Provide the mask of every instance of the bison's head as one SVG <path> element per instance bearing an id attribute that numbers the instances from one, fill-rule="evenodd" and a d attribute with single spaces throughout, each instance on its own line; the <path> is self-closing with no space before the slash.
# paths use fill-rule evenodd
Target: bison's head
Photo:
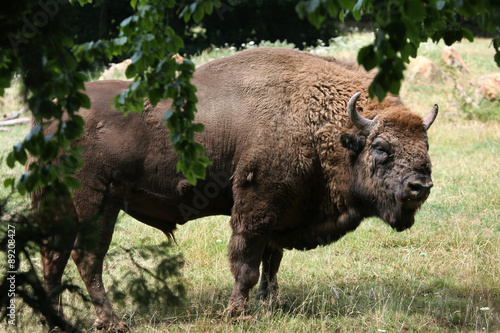
<path id="1" fill-rule="evenodd" d="M 427 198 L 433 185 L 431 177 L 431 164 L 428 151 L 427 131 L 437 116 L 438 108 L 436 104 L 428 115 L 423 118 L 411 112 L 401 104 L 395 103 L 386 103 L 383 109 L 372 112 L 367 112 L 367 119 L 360 115 L 356 109 L 356 103 L 361 93 L 357 93 L 349 101 L 347 109 L 350 118 L 355 126 L 351 131 L 342 134 L 340 138 L 342 145 L 352 151 L 352 194 L 366 215 L 377 216 L 381 218 L 399 232 L 413 226 L 415 213 Z"/>

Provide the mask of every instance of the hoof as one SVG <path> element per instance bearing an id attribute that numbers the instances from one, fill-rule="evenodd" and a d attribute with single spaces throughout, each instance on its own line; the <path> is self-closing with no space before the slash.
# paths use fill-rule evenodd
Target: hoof
<path id="1" fill-rule="evenodd" d="M 259 301 L 266 301 L 274 298 L 275 294 L 274 296 L 273 293 L 269 293 L 266 289 L 266 291 L 261 291 L 259 290 L 256 295 L 256 299 Z"/>
<path id="2" fill-rule="evenodd" d="M 117 317 L 115 316 L 113 319 L 109 320 L 96 319 L 93 325 L 97 330 L 103 330 L 106 332 L 121 333 L 125 333 L 130 331 L 128 325 Z"/>
<path id="3" fill-rule="evenodd" d="M 225 309 L 224 314 L 226 318 L 226 321 L 233 322 L 245 321 L 249 320 L 254 319 L 254 317 L 245 313 L 245 310 L 236 310 L 233 308 L 229 308 L 229 307 Z"/>
<path id="4" fill-rule="evenodd" d="M 279 291 L 278 286 L 271 288 L 260 289 L 257 291 L 256 298 L 259 301 L 269 301 L 273 302 L 273 301 L 278 299 Z"/>
<path id="5" fill-rule="evenodd" d="M 265 301 L 269 297 L 269 293 L 268 290 L 261 290 L 259 289 L 256 295 L 256 299 L 260 301 Z"/>
<path id="6" fill-rule="evenodd" d="M 240 303 L 238 303 L 230 302 L 230 303 L 226 309 L 225 310 L 225 314 L 228 316 L 233 318 L 242 316 L 245 314 L 246 308 L 245 306 Z"/>

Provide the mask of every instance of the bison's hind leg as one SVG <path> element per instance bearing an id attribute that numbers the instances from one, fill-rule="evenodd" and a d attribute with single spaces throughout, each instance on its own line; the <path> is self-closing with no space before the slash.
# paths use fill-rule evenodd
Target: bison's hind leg
<path id="1" fill-rule="evenodd" d="M 74 207 L 70 198 L 61 198 L 51 195 L 50 188 L 42 192 L 32 194 L 33 207 L 43 229 L 44 237 L 41 244 L 40 251 L 44 284 L 44 288 L 48 296 L 55 313 L 62 317 L 63 311 L 61 297 L 62 288 L 61 287 L 62 276 L 70 255 L 76 237 L 78 225 L 78 218 Z M 41 319 L 53 327 L 57 321 L 56 318 L 51 317 L 51 311 L 45 311 L 45 316 Z"/>
<path id="2" fill-rule="evenodd" d="M 94 325 L 97 329 L 105 329 L 106 331 L 121 332 L 129 331 L 127 325 L 116 315 L 110 302 L 106 294 L 102 278 L 104 257 L 108 251 L 111 242 L 115 224 L 119 212 L 118 208 L 108 206 L 105 211 L 100 213 L 97 220 L 93 222 L 94 225 L 85 233 L 79 233 L 75 243 L 75 249 L 72 251 L 71 256 L 76 264 L 81 277 L 84 282 L 97 315 Z"/>

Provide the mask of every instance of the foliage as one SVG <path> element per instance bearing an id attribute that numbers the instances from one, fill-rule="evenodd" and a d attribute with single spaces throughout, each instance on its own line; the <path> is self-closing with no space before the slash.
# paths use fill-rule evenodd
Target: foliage
<path id="1" fill-rule="evenodd" d="M 50 229 L 40 227 L 32 214 L 16 213 L 12 215 L 5 214 L 6 198 L 0 202 L 0 235 L 0 245 L 8 254 L 5 258 L 5 266 L 9 268 L 1 275 L 0 292 L 0 321 L 5 319 L 10 322 L 16 323 L 15 317 L 20 315 L 18 308 L 22 303 L 15 299 L 19 298 L 37 314 L 43 316 L 45 322 L 54 327 L 64 328 L 64 331 L 77 333 L 82 331 L 77 328 L 82 326 L 82 316 L 77 316 L 72 323 L 58 314 L 51 304 L 50 297 L 43 288 L 43 282 L 39 279 L 33 258 L 33 254 L 43 245 Z M 90 302 L 81 292 L 81 288 L 66 280 L 57 292 L 67 290 L 79 296 L 83 302 Z"/>
<path id="2" fill-rule="evenodd" d="M 85 316 L 81 309 L 75 307 L 70 303 L 64 302 L 63 306 L 68 310 L 72 310 L 73 315 L 62 317 L 51 304 L 50 295 L 46 293 L 37 271 L 35 259 L 35 253 L 42 247 L 47 245 L 46 241 L 53 233 L 52 228 L 67 228 L 66 234 L 71 234 L 75 225 L 64 220 L 49 227 L 40 222 L 39 216 L 25 212 L 6 214 L 6 198 L 0 202 L 0 245 L 2 249 L 8 249 L 8 255 L 4 258 L 7 269 L 0 276 L 0 322 L 5 319 L 9 321 L 13 315 L 20 316 L 24 313 L 19 309 L 24 305 L 28 305 L 35 314 L 43 316 L 43 321 L 51 327 L 58 327 L 67 332 L 77 333 L 82 332 L 81 328 L 85 327 Z M 121 253 L 126 253 L 128 258 L 119 257 L 121 264 L 130 262 L 135 269 L 127 271 L 120 279 L 114 279 L 109 289 L 114 301 L 122 305 L 129 294 L 135 305 L 139 305 L 141 312 L 157 306 L 178 306 L 185 296 L 184 281 L 181 276 L 180 269 L 184 263 L 181 254 L 172 253 L 172 244 L 166 241 L 158 245 L 145 245 L 114 253 L 107 257 L 111 259 Z M 61 293 L 66 290 L 77 296 L 78 302 L 91 306 L 90 301 L 79 286 L 75 284 L 73 279 L 66 279 L 56 292 Z M 78 228 L 95 228 L 95 219 L 90 219 L 79 224 Z M 85 244 L 86 248 L 98 245 L 90 239 Z M 14 311 L 9 310 L 13 299 L 14 301 Z M 147 266 L 141 263 L 145 260 L 151 261 Z M 68 244 L 58 244 L 67 248 Z M 121 290 L 128 290 L 126 294 Z M 92 232 L 88 229 L 87 234 Z M 141 257 L 137 260 L 136 255 Z"/>
<path id="3" fill-rule="evenodd" d="M 168 24 L 165 13 L 174 10 L 176 5 L 176 1 L 147 0 L 131 1 L 132 7 L 137 10 L 135 14 L 122 21 L 118 37 L 109 41 L 102 40 L 86 43 L 75 48 L 75 53 L 78 60 L 83 61 L 93 62 L 97 54 L 105 55 L 110 58 L 124 54 L 131 55 L 131 64 L 126 71 L 126 76 L 134 79 L 134 83 L 125 91 L 119 95 L 113 100 L 115 107 L 126 112 L 132 111 L 141 112 L 144 105 L 144 98 L 148 98 L 154 107 L 161 99 L 172 99 L 172 108 L 166 111 L 164 118 L 170 131 L 170 138 L 176 151 L 179 155 L 177 170 L 183 172 L 185 176 L 192 184 L 196 184 L 196 179 L 205 179 L 205 167 L 210 164 L 209 160 L 201 155 L 205 152 L 203 147 L 194 141 L 195 132 L 203 132 L 205 126 L 193 123 L 197 99 L 195 95 L 196 89 L 190 82 L 194 69 L 194 64 L 188 60 L 184 60 L 179 63 L 172 57 L 185 45 L 183 41 Z M 184 7 L 180 13 L 186 22 L 192 17 L 197 23 L 207 13 L 212 13 L 214 5 L 220 5 L 220 1 L 203 0 Z"/>
<path id="4" fill-rule="evenodd" d="M 450 45 L 465 38 L 472 42 L 474 37 L 473 32 L 461 25 L 466 20 L 473 20 L 481 30 L 493 33 L 500 28 L 500 3 L 492 0 L 483 1 L 465 0 L 431 0 L 427 1 L 399 0 L 300 0 L 296 7 L 298 14 L 302 17 L 307 17 L 310 22 L 318 27 L 328 16 L 339 17 L 341 21 L 350 13 L 357 21 L 364 15 L 368 14 L 372 16 L 375 30 L 375 39 L 372 44 L 361 49 L 358 54 L 358 62 L 364 66 L 367 71 L 377 67 L 379 71 L 369 89 L 370 96 L 377 96 L 380 100 L 384 98 L 387 92 L 398 94 L 400 90 L 403 74 L 410 57 L 416 57 L 419 46 L 430 38 L 434 42 L 444 40 L 446 44 Z M 493 38 L 493 46 L 496 52 L 495 61 L 500 67 L 500 37 Z"/>
<path id="5" fill-rule="evenodd" d="M 0 96 L 2 96 L 16 74 L 20 74 L 24 89 L 24 97 L 37 124 L 24 139 L 16 144 L 6 158 L 7 165 L 12 169 L 16 163 L 26 164 L 31 155 L 29 170 L 16 181 L 13 177 L 5 179 L 3 185 L 22 194 L 44 187 L 45 191 L 40 208 L 41 214 L 46 216 L 39 227 L 20 228 L 16 236 L 15 262 L 20 263 L 19 254 L 23 253 L 30 262 L 31 247 L 50 246 L 51 227 L 59 227 L 67 225 L 56 221 L 63 212 L 72 190 L 80 189 L 81 184 L 74 176 L 82 161 L 79 155 L 81 151 L 72 145 L 83 132 L 84 121 L 76 112 L 81 108 L 91 108 L 90 99 L 84 94 L 86 77 L 78 68 L 83 63 L 91 64 L 97 57 L 132 54 L 132 63 L 126 74 L 136 79 L 128 90 L 115 98 L 113 102 L 117 108 L 126 111 L 142 111 L 143 98 L 148 98 L 154 106 L 161 99 L 172 98 L 172 107 L 166 114 L 173 144 L 180 156 L 178 167 L 192 184 L 205 176 L 205 168 L 210 162 L 203 156 L 204 150 L 202 146 L 194 142 L 194 134 L 203 131 L 203 125 L 193 123 L 196 103 L 195 88 L 190 82 L 194 69 L 194 64 L 186 60 L 178 63 L 171 57 L 183 46 L 183 41 L 168 24 L 167 13 L 179 10 L 186 21 L 193 17 L 197 23 L 206 13 L 212 13 L 214 5 L 221 5 L 219 0 L 199 0 L 179 6 L 175 1 L 160 1 L 132 0 L 131 5 L 136 13 L 122 22 L 119 36 L 109 41 L 101 40 L 77 46 L 67 30 L 61 29 L 63 17 L 60 12 L 65 1 L 29 2 L 22 1 L 3 3 L 0 20 L 0 41 Z M 15 294 L 19 295 L 29 306 L 45 315 L 50 326 L 66 327 L 66 323 L 49 304 L 49 295 L 45 294 L 36 276 L 34 267 L 31 263 L 27 270 L 19 269 L 16 274 Z M 179 268 L 179 264 L 159 267 L 155 274 L 162 276 Z M 46 137 L 42 129 L 50 122 L 57 122 L 57 132 Z M 182 288 L 175 284 L 175 290 L 163 296 L 172 297 L 182 293 Z M 138 293 L 148 291 L 140 281 L 136 283 Z M 8 307 L 9 298 L 1 297 L 2 310 Z M 1 229 L 2 241 L 8 237 L 6 230 Z M 92 0 L 79 0 L 74 2 L 83 5 Z M 68 252 L 74 244 L 66 244 Z M 9 283 L 4 278 L 2 288 Z M 69 285 L 53 292 L 59 293 Z M 84 223 L 78 226 L 82 232 Z M 167 291 L 164 286 L 160 291 Z"/>
<path id="6" fill-rule="evenodd" d="M 300 48 L 315 44 L 318 39 L 326 40 L 338 34 L 340 22 L 336 19 L 326 19 L 318 29 L 305 21 L 299 20 L 295 8 L 298 0 L 275 0 L 271 1 L 253 0 L 227 0 L 222 2 L 221 7 L 215 10 L 214 14 L 203 19 L 199 29 L 186 31 L 185 43 L 196 45 L 198 52 L 212 45 L 218 46 L 233 45 L 238 47 L 243 43 L 253 41 L 257 43 L 263 40 L 273 41 L 278 40 L 287 41 L 296 45 Z M 192 53 L 191 49 L 187 49 L 187 53 Z"/>
<path id="7" fill-rule="evenodd" d="M 134 1 L 130 2 L 136 13 L 122 22 L 119 36 L 109 41 L 101 40 L 74 47 L 74 43 L 66 31 L 60 29 L 62 16 L 58 14 L 61 5 L 54 1 L 40 9 L 32 2 L 19 2 L 4 4 L 9 15 L 2 14 L 2 30 L 9 33 L 1 36 L 0 43 L 4 51 L 0 57 L 0 94 L 2 96 L 16 72 L 21 74 L 29 107 L 38 124 L 25 139 L 17 144 L 7 158 L 7 164 L 12 168 L 16 162 L 26 164 L 29 154 L 38 160 L 30 165 L 30 170 L 19 178 L 17 182 L 13 178 L 5 180 L 4 185 L 15 188 L 22 193 L 50 185 L 58 195 L 70 195 L 70 190 L 79 188 L 80 184 L 74 176 L 75 170 L 82 164 L 78 149 L 70 145 L 83 131 L 83 119 L 75 113 L 81 107 L 90 109 L 90 99 L 83 93 L 86 76 L 77 70 L 77 65 L 86 61 L 90 64 L 97 57 L 110 57 L 127 53 L 132 55 L 132 64 L 127 71 L 127 75 L 136 79 L 129 89 L 114 100 L 116 108 L 126 111 L 142 111 L 143 98 L 149 98 L 153 106 L 161 99 L 172 98 L 172 108 L 165 115 L 176 151 L 180 153 L 178 167 L 192 183 L 205 176 L 205 168 L 209 163 L 208 159 L 200 155 L 205 152 L 202 146 L 194 142 L 194 133 L 203 131 L 203 124 L 193 124 L 196 99 L 195 93 L 196 89 L 189 81 L 194 71 L 194 65 L 188 60 L 178 64 L 171 57 L 184 45 L 182 40 L 168 24 L 167 14 L 175 9 L 176 1 Z M 186 21 L 192 17 L 198 22 L 206 12 L 211 14 L 214 5 L 220 5 L 219 1 L 203 0 L 178 8 Z M 58 121 L 58 131 L 52 136 L 44 137 L 43 126 L 52 121 Z M 68 117 L 61 121 L 64 109 Z M 88 0 L 78 0 L 82 6 Z M 20 21 L 19 17 L 27 18 Z"/>
<path id="8" fill-rule="evenodd" d="M 50 20 L 44 12 L 38 11 L 32 2 L 14 2 L 6 4 L 9 14 L 2 17 L 2 31 L 9 32 L 0 39 L 0 44 L 3 51 L 0 57 L 0 91 L 2 95 L 16 73 L 20 73 L 25 91 L 24 93 L 33 116 L 40 125 L 34 127 L 30 134 L 22 141 L 17 144 L 7 158 L 6 163 L 12 168 L 16 161 L 25 165 L 28 153 L 38 159 L 39 163 L 33 163 L 29 172 L 21 176 L 16 185 L 14 179 L 7 179 L 4 184 L 12 187 L 16 186 L 20 192 L 31 191 L 40 186 L 51 184 L 53 189 L 61 195 L 68 195 L 71 188 L 78 188 L 79 184 L 73 176 L 76 167 L 81 164 L 77 149 L 71 147 L 71 143 L 82 133 L 83 119 L 74 113 L 81 107 L 90 107 L 90 102 L 87 96 L 81 92 L 85 76 L 76 71 L 76 62 L 69 49 L 72 45 L 71 39 L 58 29 L 58 15 Z M 49 119 L 62 117 L 63 107 L 69 117 L 63 122 L 59 122 L 57 133 L 50 137 L 44 137 L 42 127 Z M 36 20 L 40 13 L 45 14 L 42 34 L 38 27 L 43 25 Z M 19 22 L 19 16 L 29 17 L 31 13 L 32 23 L 27 19 Z M 54 2 L 53 12 L 57 10 L 59 5 Z M 52 102 L 52 98 L 57 98 L 57 103 Z"/>
<path id="9" fill-rule="evenodd" d="M 127 296 L 132 297 L 134 304 L 140 307 L 141 311 L 146 311 L 155 307 L 159 307 L 178 306 L 185 297 L 186 293 L 183 280 L 180 271 L 184 263 L 182 255 L 172 251 L 173 246 L 171 241 L 165 241 L 157 245 L 144 245 L 139 248 L 122 249 L 128 256 L 129 260 L 135 269 L 129 270 L 122 276 L 117 279 L 113 277 L 113 281 L 109 289 L 113 300 L 124 307 Z M 159 257 L 159 263 L 153 268 L 149 268 L 140 262 L 153 260 Z M 110 254 L 109 258 L 113 261 L 113 256 L 118 253 L 115 252 Z M 127 286 L 123 289 L 123 283 L 126 281 Z M 121 290 L 128 290 L 126 294 Z M 138 255 L 140 260 L 135 257 Z"/>

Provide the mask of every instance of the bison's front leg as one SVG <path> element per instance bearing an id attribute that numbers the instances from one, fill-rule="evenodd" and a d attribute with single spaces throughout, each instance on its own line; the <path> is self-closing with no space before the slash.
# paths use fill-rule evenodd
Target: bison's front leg
<path id="1" fill-rule="evenodd" d="M 268 242 L 269 236 L 276 219 L 265 214 L 238 214 L 234 212 L 231 218 L 231 224 L 233 232 L 229 246 L 229 257 L 232 273 L 235 279 L 235 284 L 229 303 L 227 311 L 234 316 L 238 316 L 244 312 L 249 296 L 249 292 L 257 283 L 259 279 L 259 267 L 264 250 Z"/>
<path id="2" fill-rule="evenodd" d="M 278 290 L 278 286 L 276 277 L 283 255 L 283 250 L 270 244 L 268 244 L 263 254 L 262 261 L 262 270 L 259 288 L 257 294 L 257 298 L 261 300 L 265 300 L 270 294 L 277 294 Z"/>

